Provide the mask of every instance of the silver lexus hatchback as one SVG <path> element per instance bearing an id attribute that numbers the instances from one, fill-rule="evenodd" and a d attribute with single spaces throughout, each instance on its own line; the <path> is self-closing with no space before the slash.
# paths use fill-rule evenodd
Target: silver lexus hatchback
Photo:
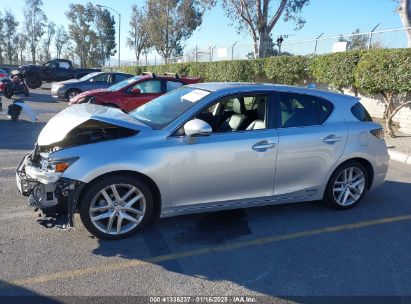
<path id="1" fill-rule="evenodd" d="M 381 126 L 372 120 L 357 98 L 313 89 L 265 84 L 235 83 L 205 83 L 182 87 L 158 98 L 126 114 L 117 109 L 90 104 L 82 104 L 67 108 L 51 119 L 41 132 L 34 150 L 21 161 L 16 172 L 18 186 L 21 193 L 29 197 L 28 205 L 40 210 L 45 217 L 62 217 L 65 227 L 73 226 L 73 214 L 79 211 L 82 222 L 89 232 L 100 238 L 115 239 L 128 236 L 140 229 L 154 216 L 167 217 L 184 214 L 297 202 L 322 200 L 337 209 L 347 209 L 359 204 L 367 191 L 383 184 L 387 171 L 389 159 Z"/>

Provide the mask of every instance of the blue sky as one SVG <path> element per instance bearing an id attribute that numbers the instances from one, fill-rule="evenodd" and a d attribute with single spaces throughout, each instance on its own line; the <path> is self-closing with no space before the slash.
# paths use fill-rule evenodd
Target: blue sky
<path id="1" fill-rule="evenodd" d="M 294 26 L 290 23 L 279 22 L 272 32 L 274 37 L 283 34 L 289 35 L 289 40 L 297 40 L 315 37 L 324 32 L 324 36 L 338 35 L 344 33 L 350 33 L 359 27 L 362 32 L 372 29 L 380 21 L 379 29 L 400 28 L 401 24 L 398 14 L 395 12 L 396 4 L 394 0 L 311 0 L 311 4 L 303 9 L 302 13 L 307 22 L 302 30 L 294 31 Z M 252 43 L 251 37 L 247 34 L 238 34 L 234 27 L 230 25 L 231 21 L 226 17 L 219 2 L 216 7 L 206 13 L 201 26 L 186 43 L 187 48 L 194 48 L 197 44 L 201 49 L 215 44 L 220 47 L 228 46 L 237 41 L 239 44 Z M 90 2 L 112 7 L 122 14 L 121 34 L 122 36 L 121 47 L 122 60 L 133 59 L 133 55 L 125 44 L 128 28 L 128 22 L 131 15 L 131 5 L 135 3 L 140 6 L 144 5 L 144 0 L 114 0 L 43 0 L 43 8 L 49 19 L 58 24 L 62 24 L 67 27 L 67 21 L 64 12 L 68 10 L 69 3 L 84 3 Z M 7 9 L 13 12 L 20 22 L 23 18 L 24 0 L 15 0 L 11 2 L 2 1 L 1 9 Z"/>

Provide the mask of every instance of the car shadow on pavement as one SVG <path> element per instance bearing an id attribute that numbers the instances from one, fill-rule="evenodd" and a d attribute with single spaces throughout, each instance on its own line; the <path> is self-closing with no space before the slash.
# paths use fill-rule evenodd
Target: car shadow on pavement
<path id="1" fill-rule="evenodd" d="M 403 250 L 411 250 L 408 233 L 409 221 L 386 225 L 372 225 L 366 228 L 354 229 L 344 232 L 326 233 L 261 245 L 255 245 L 236 250 L 224 250 L 220 252 L 209 252 L 178 257 L 179 253 L 190 252 L 205 248 L 228 245 L 234 243 L 262 239 L 275 235 L 283 235 L 335 226 L 339 226 L 378 219 L 411 214 L 411 204 L 405 202 L 404 197 L 411 197 L 411 187 L 409 183 L 387 181 L 384 186 L 369 193 L 358 207 L 344 211 L 338 211 L 330 209 L 319 202 L 288 204 L 218 212 L 205 214 L 181 216 L 154 221 L 140 233 L 130 238 L 117 241 L 99 240 L 98 247 L 92 251 L 97 255 L 111 257 L 115 256 L 133 260 L 149 260 L 157 256 L 177 255 L 157 264 L 168 271 L 211 281 L 228 281 L 253 291 L 272 296 L 287 295 L 281 298 L 306 303 L 316 303 L 322 299 L 303 296 L 316 295 L 328 295 L 385 294 L 396 293 L 391 281 L 382 287 L 375 288 L 391 275 L 397 281 L 399 275 L 404 281 L 403 288 L 410 279 L 398 274 L 392 274 L 393 269 L 402 269 L 411 263 L 411 256 L 405 258 Z M 397 237 L 393 240 L 391 231 L 385 228 L 394 229 Z M 402 293 L 411 293 L 410 285 Z M 394 265 L 388 268 L 387 263 Z M 361 285 L 357 282 L 368 282 Z"/>
<path id="2" fill-rule="evenodd" d="M 14 121 L 10 120 L 4 120 L 0 117 L 0 149 L 25 150 L 31 150 L 36 142 L 39 134 L 46 123 L 44 122 L 39 122 L 33 123 L 29 121 L 23 120 Z"/>
<path id="3" fill-rule="evenodd" d="M 8 282 L 0 280 L 0 303 L 15 304 L 27 303 L 42 304 L 55 304 L 62 303 L 61 301 L 36 293 L 28 289 L 8 283 Z"/>
<path id="4" fill-rule="evenodd" d="M 51 97 L 48 90 L 47 92 L 45 89 L 44 93 L 35 93 L 30 91 L 30 96 L 27 97 L 21 94 L 14 96 L 10 99 L 3 97 L 5 101 L 6 100 L 7 100 L 11 102 L 15 100 L 34 102 L 51 103 L 58 103 L 59 101 Z"/>

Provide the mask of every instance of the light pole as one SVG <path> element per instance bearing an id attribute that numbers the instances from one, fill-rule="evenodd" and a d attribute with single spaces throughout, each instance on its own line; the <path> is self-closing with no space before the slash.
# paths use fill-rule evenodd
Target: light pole
<path id="1" fill-rule="evenodd" d="M 118 41 L 118 67 L 122 66 L 121 65 L 120 61 L 121 59 L 120 51 L 121 47 L 120 43 L 121 35 L 121 14 L 119 13 L 114 9 L 110 7 L 102 5 L 97 4 L 96 6 L 100 8 L 105 8 L 109 9 L 113 11 L 118 15 L 119 21 L 119 25 L 118 36 L 119 34 Z"/>

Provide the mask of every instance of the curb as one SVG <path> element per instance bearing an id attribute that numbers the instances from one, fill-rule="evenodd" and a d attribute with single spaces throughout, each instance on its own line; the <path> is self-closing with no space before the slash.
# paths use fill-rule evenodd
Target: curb
<path id="1" fill-rule="evenodd" d="M 405 164 L 411 165 L 411 155 L 409 155 L 396 149 L 390 148 L 388 148 L 388 152 L 391 160 L 392 160 Z"/>

